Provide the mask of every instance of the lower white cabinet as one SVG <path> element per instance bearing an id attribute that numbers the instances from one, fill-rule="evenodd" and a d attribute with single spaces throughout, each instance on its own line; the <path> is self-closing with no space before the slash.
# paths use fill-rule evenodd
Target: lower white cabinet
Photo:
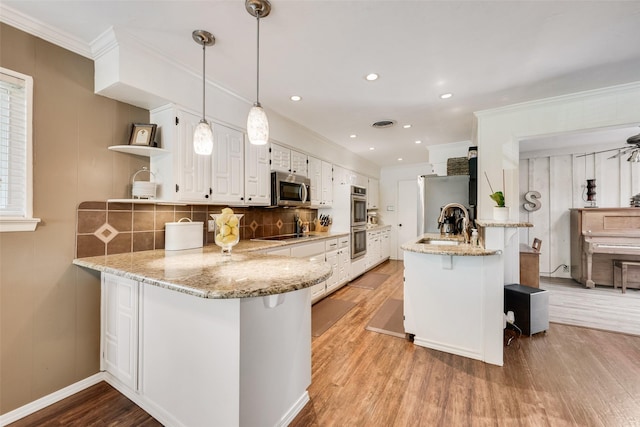
<path id="1" fill-rule="evenodd" d="M 386 229 L 382 230 L 371 230 L 367 231 L 367 252 L 365 256 L 365 269 L 368 270 L 376 266 L 390 257 L 390 229 Z"/>
<path id="2" fill-rule="evenodd" d="M 382 231 L 381 238 L 381 255 L 383 260 L 390 258 L 391 250 L 390 234 L 390 230 L 389 229 Z"/>
<path id="3" fill-rule="evenodd" d="M 138 340 L 139 318 L 139 283 L 133 280 L 104 273 L 101 277 L 101 314 L 102 318 L 101 327 L 101 369 L 107 371 L 129 388 L 138 391 Z"/>
<path id="4" fill-rule="evenodd" d="M 350 259 L 350 237 L 348 235 L 335 238 L 329 238 L 305 243 L 293 244 L 266 250 L 263 252 L 273 255 L 277 255 L 299 257 L 304 257 L 313 260 L 324 261 L 330 264 L 332 268 L 332 275 L 324 282 L 314 285 L 311 289 L 311 302 L 315 303 L 332 292 L 338 289 L 349 281 L 351 260 Z"/>
<path id="5" fill-rule="evenodd" d="M 311 382 L 311 309 L 309 289 L 302 289 L 283 294 L 261 297 L 222 299 L 205 299 L 102 272 L 101 287 L 101 370 L 105 370 L 108 382 L 164 425 L 179 427 L 200 426 L 229 426 L 286 425 L 309 399 L 307 389 Z"/>

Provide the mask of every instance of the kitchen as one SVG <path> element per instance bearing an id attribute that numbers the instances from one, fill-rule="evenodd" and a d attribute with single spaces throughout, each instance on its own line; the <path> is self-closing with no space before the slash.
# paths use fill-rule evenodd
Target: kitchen
<path id="1" fill-rule="evenodd" d="M 94 95 L 93 63 L 67 50 L 49 44 L 2 24 L 2 67 L 11 65 L 29 71 L 37 65 L 41 72 L 40 78 L 50 78 L 49 83 L 38 90 L 45 90 L 36 111 L 36 135 L 47 135 L 55 144 L 38 143 L 35 155 L 34 186 L 35 190 L 34 211 L 43 221 L 33 234 L 2 234 L 3 330 L 2 412 L 9 411 L 89 377 L 96 372 L 97 341 L 99 298 L 95 275 L 71 265 L 75 247 L 76 207 L 85 201 L 127 198 L 131 175 L 147 164 L 145 159 L 116 152 L 106 152 L 106 147 L 121 144 L 129 139 L 129 124 L 148 122 L 148 110 Z M 327 160 L 340 159 L 342 164 L 373 178 L 386 176 L 351 152 L 327 143 L 311 133 L 298 148 Z M 504 136 L 500 122 L 508 119 L 495 114 L 480 122 L 479 146 L 486 145 L 487 163 L 481 169 L 496 170 L 496 178 L 500 169 L 504 142 L 512 140 L 510 135 Z M 579 101 L 584 108 L 598 111 L 607 98 L 625 99 L 638 88 L 631 86 L 617 92 L 585 94 Z M 392 224 L 396 211 L 387 211 L 386 206 L 396 206 L 394 179 L 381 182 L 381 223 Z M 235 116 L 227 122 L 242 123 L 246 117 L 246 103 L 227 109 L 208 103 L 211 115 L 224 118 L 227 113 Z M 558 127 L 530 129 L 531 112 L 523 109 L 519 116 L 523 125 L 515 134 L 528 135 L 556 132 Z M 584 118 L 580 126 L 630 123 L 635 118 L 621 113 L 603 123 L 602 117 Z M 36 50 L 57 58 L 55 63 L 28 53 Z M 551 109 L 559 114 L 572 111 L 559 101 Z M 284 120 L 274 115 L 272 127 L 282 132 Z M 298 141 L 297 134 L 301 129 L 293 129 L 290 137 L 277 136 L 284 141 Z M 73 99 L 79 106 L 60 105 L 60 99 Z M 191 96 L 197 105 L 200 86 Z M 517 182 L 513 181 L 510 194 L 517 194 Z M 11 352 L 4 352 L 5 343 L 11 343 Z M 479 192 L 484 195 L 489 191 L 481 185 Z M 494 123 L 494 130 L 488 129 L 489 121 Z M 9 288 L 8 282 L 21 285 Z M 490 144 L 491 140 L 503 142 Z"/>

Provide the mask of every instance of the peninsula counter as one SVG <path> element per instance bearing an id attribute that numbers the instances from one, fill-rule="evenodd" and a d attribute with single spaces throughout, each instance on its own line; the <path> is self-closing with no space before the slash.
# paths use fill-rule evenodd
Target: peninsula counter
<path id="1" fill-rule="evenodd" d="M 107 381 L 165 425 L 182 426 L 220 425 L 225 426 L 287 425 L 309 400 L 307 389 L 311 381 L 311 316 L 310 287 L 327 279 L 331 273 L 331 266 L 324 262 L 239 251 L 232 253 L 230 260 L 223 257 L 218 246 L 200 249 L 174 252 L 159 250 L 76 259 L 73 264 L 101 272 L 101 370 L 105 371 Z"/>

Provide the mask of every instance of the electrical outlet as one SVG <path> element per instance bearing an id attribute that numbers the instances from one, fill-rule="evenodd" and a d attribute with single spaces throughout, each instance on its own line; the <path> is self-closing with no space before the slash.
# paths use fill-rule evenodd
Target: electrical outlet
<path id="1" fill-rule="evenodd" d="M 215 220 L 211 219 L 209 220 L 208 221 L 208 232 L 214 232 L 215 230 Z"/>

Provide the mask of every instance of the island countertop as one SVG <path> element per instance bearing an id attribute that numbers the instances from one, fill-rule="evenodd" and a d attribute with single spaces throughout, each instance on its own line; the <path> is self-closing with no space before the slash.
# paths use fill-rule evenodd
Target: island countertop
<path id="1" fill-rule="evenodd" d="M 246 245 L 240 244 L 234 250 L 229 260 L 222 256 L 218 246 L 209 246 L 199 249 L 180 251 L 155 250 L 75 259 L 73 263 L 79 266 L 128 278 L 133 280 L 202 298 L 223 299 L 258 297 L 279 294 L 310 287 L 327 279 L 331 274 L 331 266 L 323 261 L 312 261 L 307 259 L 259 254 L 250 252 L 258 249 L 258 243 L 246 242 Z"/>
<path id="2" fill-rule="evenodd" d="M 448 236 L 435 233 L 426 233 L 400 246 L 403 250 L 417 253 L 439 255 L 466 256 L 486 256 L 498 254 L 499 250 L 489 250 L 479 246 L 473 246 L 464 242 L 462 236 Z M 422 239 L 429 239 L 447 241 L 458 241 L 459 245 L 452 245 L 442 244 L 444 245 L 419 243 Z"/>

